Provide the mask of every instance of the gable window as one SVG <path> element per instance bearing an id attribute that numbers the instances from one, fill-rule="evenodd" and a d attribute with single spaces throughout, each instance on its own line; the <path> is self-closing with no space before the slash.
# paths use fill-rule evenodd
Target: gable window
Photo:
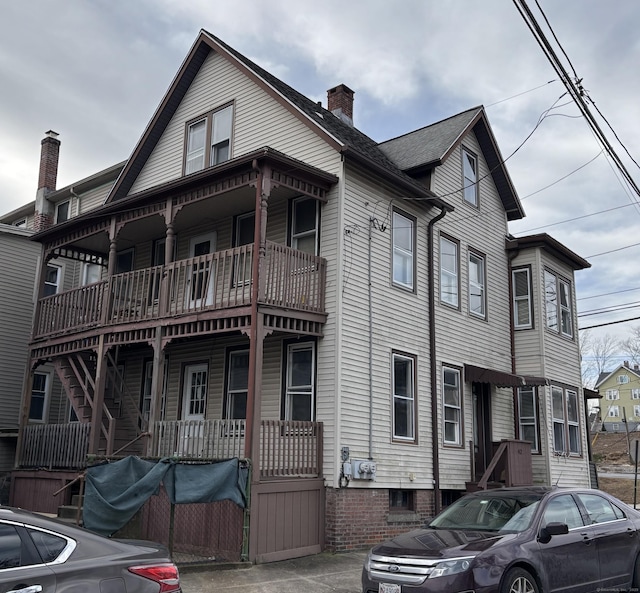
<path id="1" fill-rule="evenodd" d="M 292 248 L 313 255 L 318 255 L 319 204 L 317 200 L 310 198 L 300 197 L 291 201 L 290 208 L 290 220 L 291 220 L 289 241 Z"/>
<path id="2" fill-rule="evenodd" d="M 55 223 L 61 223 L 69 220 L 71 214 L 70 207 L 71 203 L 69 199 L 68 201 L 61 202 L 56 205 L 55 212 Z"/>
<path id="3" fill-rule="evenodd" d="M 393 243 L 393 283 L 402 287 L 414 290 L 415 242 L 415 220 L 394 210 L 393 215 L 392 239 Z"/>
<path id="4" fill-rule="evenodd" d="M 216 165 L 229 160 L 231 153 L 231 138 L 233 118 L 233 106 L 230 105 L 212 112 L 188 124 L 187 129 L 185 164 L 185 175 L 201 170 L 206 167 Z"/>
<path id="5" fill-rule="evenodd" d="M 229 350 L 227 356 L 227 374 L 225 400 L 226 404 L 225 415 L 226 419 L 246 419 L 246 412 L 248 392 L 249 358 L 249 350 Z"/>
<path id="6" fill-rule="evenodd" d="M 629 383 L 629 376 L 627 375 L 618 375 L 617 378 L 617 383 L 620 384 L 625 384 Z"/>
<path id="7" fill-rule="evenodd" d="M 18 220 L 12 223 L 13 226 L 19 228 L 26 228 L 27 226 L 27 222 L 26 218 L 23 218 Z"/>
<path id="8" fill-rule="evenodd" d="M 547 327 L 568 337 L 573 337 L 573 318 L 571 288 L 570 284 L 546 269 L 544 273 L 545 293 L 546 317 Z"/>
<path id="9" fill-rule="evenodd" d="M 607 389 L 605 393 L 605 396 L 606 400 L 610 400 L 610 401 L 619 399 L 619 391 L 616 389 Z"/>
<path id="10" fill-rule="evenodd" d="M 580 455 L 582 450 L 581 443 L 578 410 L 578 397 L 576 391 L 562 388 L 557 386 L 552 386 L 552 401 L 553 435 L 554 453 L 562 455 Z"/>
<path id="11" fill-rule="evenodd" d="M 50 296 L 55 294 L 59 291 L 61 278 L 61 267 L 53 264 L 47 264 L 45 275 L 43 296 Z"/>
<path id="12" fill-rule="evenodd" d="M 469 310 L 471 314 L 478 317 L 485 318 L 486 314 L 486 293 L 485 289 L 486 279 L 485 261 L 484 257 L 472 251 L 469 255 Z"/>
<path id="13" fill-rule="evenodd" d="M 29 416 L 29 420 L 39 422 L 43 422 L 45 419 L 45 414 L 49 395 L 50 383 L 50 377 L 48 373 L 35 372 L 33 376 L 33 380 Z"/>
<path id="14" fill-rule="evenodd" d="M 459 305 L 459 265 L 458 246 L 457 242 L 441 236 L 440 241 L 440 298 L 442 302 L 457 308 Z"/>
<path id="15" fill-rule="evenodd" d="M 514 329 L 527 329 L 533 327 L 532 318 L 532 301 L 530 275 L 530 271 L 527 267 L 512 271 L 513 308 L 514 322 Z"/>
<path id="16" fill-rule="evenodd" d="M 618 405 L 613 405 L 609 407 L 608 414 L 609 417 L 618 417 L 620 416 L 619 407 Z"/>
<path id="17" fill-rule="evenodd" d="M 456 369 L 443 367 L 443 390 L 444 444 L 460 445 L 462 442 L 462 434 L 461 425 L 462 415 L 460 381 L 460 371 Z"/>
<path id="18" fill-rule="evenodd" d="M 527 386 L 518 388 L 518 411 L 519 433 L 520 439 L 531 443 L 531 453 L 539 453 L 538 426 L 537 400 L 535 388 Z"/>
<path id="19" fill-rule="evenodd" d="M 393 391 L 392 395 L 393 403 L 393 439 L 415 441 L 415 436 L 415 358 L 410 356 L 394 353 L 393 357 L 392 379 Z"/>
<path id="20" fill-rule="evenodd" d="M 463 187 L 463 193 L 465 201 L 475 206 L 478 206 L 478 177 L 477 168 L 478 162 L 476 156 L 467 150 L 463 148 L 462 151 Z"/>
<path id="21" fill-rule="evenodd" d="M 315 342 L 307 342 L 299 343 L 286 344 L 284 404 L 284 419 L 296 421 L 313 421 L 315 416 Z"/>

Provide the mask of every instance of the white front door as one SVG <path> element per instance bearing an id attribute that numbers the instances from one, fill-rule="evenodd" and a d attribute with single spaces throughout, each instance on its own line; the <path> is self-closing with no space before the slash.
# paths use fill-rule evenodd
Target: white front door
<path id="1" fill-rule="evenodd" d="M 207 387 L 208 365 L 205 363 L 189 365 L 185 368 L 182 396 L 182 421 L 179 437 L 179 454 L 183 456 L 201 456 L 204 447 L 203 438 L 203 423 L 205 415 L 207 395 Z"/>
<path id="2" fill-rule="evenodd" d="M 190 271 L 188 281 L 188 296 L 190 307 L 199 307 L 205 305 L 209 305 L 213 303 L 215 272 L 215 266 L 210 260 L 198 262 L 193 264 Z M 210 254 L 215 252 L 216 246 L 216 233 L 212 232 L 194 237 L 190 240 L 190 257 L 193 258 Z"/>

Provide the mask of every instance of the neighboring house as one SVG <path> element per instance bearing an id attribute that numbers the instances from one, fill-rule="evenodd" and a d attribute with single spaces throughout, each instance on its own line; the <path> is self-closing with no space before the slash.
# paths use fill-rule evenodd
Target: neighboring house
<path id="1" fill-rule="evenodd" d="M 600 407 L 600 418 L 602 422 L 602 429 L 611 432 L 623 432 L 637 430 L 640 425 L 640 367 L 636 364 L 630 365 L 628 361 L 625 362 L 612 371 L 602 372 L 598 378 L 595 388 L 599 390 L 602 397 L 599 403 Z"/>
<path id="2" fill-rule="evenodd" d="M 26 217 L 22 211 L 15 211 L 15 225 L 0 224 L 0 276 L 1 280 L 0 295 L 0 494 L 0 499 L 5 505 L 8 501 L 8 476 L 14 465 L 20 416 L 20 408 L 22 397 L 22 387 L 28 362 L 28 347 L 32 324 L 35 299 L 36 274 L 41 250 L 41 245 L 28 240 L 34 232 L 26 229 Z M 33 402 L 34 408 L 39 405 L 35 398 Z"/>
<path id="3" fill-rule="evenodd" d="M 33 372 L 25 386 L 25 407 L 35 396 L 39 368 L 53 368 L 53 381 L 66 395 L 69 416 L 36 426 L 24 415 L 12 493 L 22 506 L 51 512 L 58 503 L 49 495 L 75 479 L 92 457 L 132 454 L 206 461 L 238 456 L 252 462 L 248 558 L 262 562 L 320 551 L 361 548 L 423 522 L 467 490 L 492 485 L 560 482 L 589 485 L 584 399 L 580 384 L 573 271 L 589 265 L 545 235 L 536 243 L 508 237 L 508 222 L 525 216 L 481 106 L 379 145 L 353 126 L 353 92 L 343 84 L 328 91 L 328 109 L 303 96 L 207 32 L 202 30 L 129 160 L 87 180 L 59 190 L 53 187 L 34 205 L 33 227 L 44 251 L 38 303 L 29 352 Z M 513 328 L 512 309 L 524 307 L 522 292 L 511 293 L 512 265 L 529 270 L 531 328 Z M 69 199 L 68 220 L 54 220 L 55 207 Z M 547 270 L 561 284 L 554 298 L 547 284 Z M 243 534 L 242 515 L 223 529 Z M 551 415 L 561 389 L 565 416 Z M 42 167 L 53 161 L 46 152 L 56 143 L 43 143 Z M 542 321 L 554 313 L 565 332 Z M 223 530 L 219 525 L 201 524 L 207 533 Z"/>

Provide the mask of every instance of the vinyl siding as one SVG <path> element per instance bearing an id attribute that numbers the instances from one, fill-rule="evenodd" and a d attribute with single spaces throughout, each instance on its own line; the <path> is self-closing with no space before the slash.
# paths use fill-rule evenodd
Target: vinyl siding
<path id="1" fill-rule="evenodd" d="M 182 175 L 186 122 L 230 102 L 234 101 L 234 120 L 231 152 L 234 157 L 268 146 L 327 171 L 336 172 L 340 162 L 339 155 L 303 123 L 230 63 L 215 52 L 211 52 L 208 56 L 154 150 L 131 189 L 131 193 L 136 193 L 160 183 L 175 179 Z"/>
<path id="2" fill-rule="evenodd" d="M 78 214 L 83 214 L 98 207 L 103 205 L 106 198 L 113 184 L 114 183 L 109 183 L 96 188 L 95 188 L 80 195 L 80 200 L 78 206 Z"/>

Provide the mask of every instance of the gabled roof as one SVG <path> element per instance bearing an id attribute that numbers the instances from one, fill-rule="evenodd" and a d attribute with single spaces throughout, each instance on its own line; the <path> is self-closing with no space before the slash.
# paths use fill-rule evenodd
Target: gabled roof
<path id="1" fill-rule="evenodd" d="M 126 196 L 163 133 L 210 51 L 214 51 L 232 63 L 266 92 L 281 102 L 300 120 L 321 136 L 338 151 L 399 184 L 414 197 L 419 197 L 448 210 L 454 209 L 406 174 L 380 150 L 376 142 L 355 128 L 348 125 L 329 111 L 306 97 L 265 70 L 207 31 L 202 29 L 142 136 L 108 198 L 106 202 L 113 202 Z"/>
<path id="2" fill-rule="evenodd" d="M 431 169 L 442 164 L 460 144 L 466 135 L 471 132 L 475 134 L 505 209 L 509 221 L 524 218 L 524 211 L 511 180 L 482 106 L 478 106 L 425 127 L 379 144 L 382 151 L 404 171 L 411 174 Z"/>
<path id="3" fill-rule="evenodd" d="M 507 236 L 505 247 L 508 251 L 517 251 L 528 248 L 540 248 L 548 252 L 554 257 L 568 265 L 575 270 L 590 268 L 591 264 L 583 258 L 546 233 L 537 234 L 520 237 Z"/>
<path id="4" fill-rule="evenodd" d="M 619 365 L 611 371 L 607 371 L 600 373 L 594 388 L 597 389 L 604 383 L 617 373 L 622 370 L 634 375 L 640 379 L 640 369 L 634 369 L 630 367 L 623 363 Z"/>

